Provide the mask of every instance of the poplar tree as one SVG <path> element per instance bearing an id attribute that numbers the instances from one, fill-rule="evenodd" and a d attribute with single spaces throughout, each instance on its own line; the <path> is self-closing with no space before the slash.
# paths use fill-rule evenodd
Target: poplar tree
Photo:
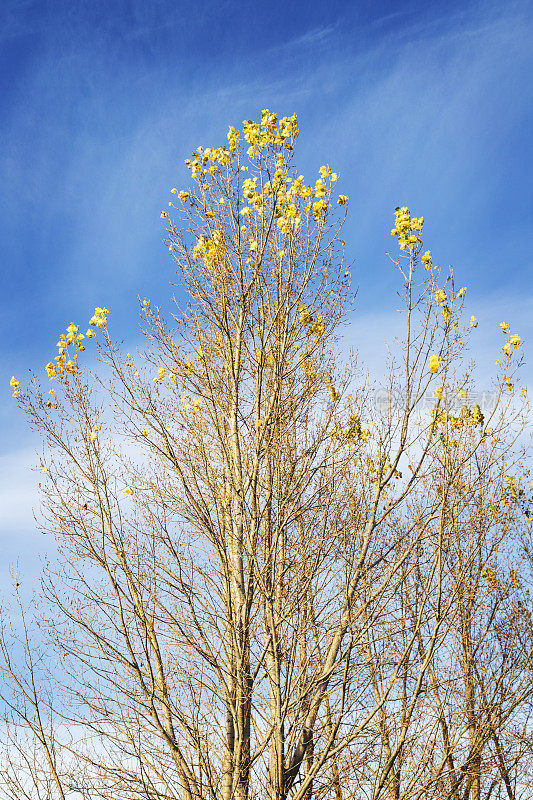
<path id="1" fill-rule="evenodd" d="M 47 385 L 33 374 L 25 387 L 14 376 L 12 390 L 42 438 L 42 528 L 57 538 L 59 558 L 46 569 L 40 606 L 41 637 L 33 644 L 27 628 L 14 651 L 7 621 L 2 642 L 5 714 L 4 797 L 215 800 L 445 797 L 454 800 L 519 794 L 517 787 L 526 786 L 532 673 L 527 568 L 514 541 L 529 525 L 529 485 L 518 454 L 526 400 L 517 389 L 522 339 L 507 326 L 490 412 L 469 400 L 474 384 L 464 354 L 478 320 L 463 318 L 464 289 L 435 264 L 422 242 L 423 218 L 397 207 L 392 233 L 400 249 L 392 259 L 399 276 L 405 333 L 390 361 L 384 403 L 375 404 L 376 384 L 341 347 L 340 330 L 355 306 L 341 236 L 349 199 L 336 191 L 338 176 L 327 163 L 308 184 L 292 162 L 298 127 L 296 116 L 280 118 L 266 109 L 257 121 L 230 128 L 225 146 L 198 148 L 186 162 L 192 176 L 187 189 L 172 188 L 169 210 L 161 213 L 179 284 L 177 307 L 169 319 L 147 299 L 141 305 L 144 347 L 130 355 L 116 343 L 108 309 L 97 307 L 86 328 L 72 322 L 59 338 L 57 355 L 46 364 Z M 86 348 L 98 352 L 97 368 L 88 368 Z"/>

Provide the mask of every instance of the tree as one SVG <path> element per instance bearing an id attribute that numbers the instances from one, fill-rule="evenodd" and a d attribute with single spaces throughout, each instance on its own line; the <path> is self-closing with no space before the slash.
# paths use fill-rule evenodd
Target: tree
<path id="1" fill-rule="evenodd" d="M 108 309 L 97 307 L 85 334 L 72 322 L 58 341 L 58 355 L 45 366 L 51 387 L 47 396 L 35 375 L 26 389 L 13 377 L 13 392 L 43 438 L 43 527 L 57 537 L 61 558 L 45 575 L 41 606 L 48 662 L 42 661 L 27 635 L 21 643 L 27 663 L 21 671 L 13 657 L 7 628 L 2 645 L 7 706 L 5 796 L 231 800 L 337 798 L 479 797 L 505 789 L 510 799 L 526 783 L 528 711 L 533 685 L 529 604 L 517 570 L 504 565 L 517 557 L 512 538 L 528 527 L 525 475 L 519 461 L 511 476 L 505 454 L 517 451 L 525 414 L 513 390 L 522 340 L 508 329 L 496 383 L 496 407 L 486 418 L 479 404 L 456 406 L 456 397 L 467 397 L 473 383 L 463 355 L 476 320 L 462 323 L 464 289 L 456 290 L 452 272 L 445 278 L 422 243 L 423 220 L 398 207 L 393 232 L 401 249 L 395 261 L 402 283 L 406 335 L 390 365 L 386 405 L 375 408 L 374 385 L 352 357 L 341 358 L 338 335 L 353 302 L 340 235 L 349 198 L 333 193 L 338 176 L 326 164 L 310 186 L 292 165 L 297 116 L 279 119 L 267 110 L 259 123 L 244 121 L 241 132 L 230 126 L 227 147 L 198 149 L 187 162 L 193 181 L 166 213 L 168 243 L 188 304 L 167 323 L 159 309 L 143 301 L 145 351 L 123 355 L 107 328 Z M 101 363 L 95 375 L 81 364 L 87 339 L 95 339 Z M 44 663 L 50 664 L 45 693 L 40 683 Z"/>

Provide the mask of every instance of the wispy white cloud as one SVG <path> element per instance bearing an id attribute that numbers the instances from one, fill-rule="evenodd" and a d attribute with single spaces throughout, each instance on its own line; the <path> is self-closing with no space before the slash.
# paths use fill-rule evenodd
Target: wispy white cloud
<path id="1" fill-rule="evenodd" d="M 337 23 L 314 28 L 301 35 L 293 38 L 274 47 L 270 48 L 270 52 L 285 52 L 314 45 L 322 41 L 335 32 L 338 27 Z"/>
<path id="2" fill-rule="evenodd" d="M 38 478 L 32 468 L 38 460 L 34 450 L 25 449 L 16 450 L 0 456 L 0 537 L 5 542 L 11 540 L 15 537 L 31 535 L 35 525 L 32 509 L 38 505 Z"/>

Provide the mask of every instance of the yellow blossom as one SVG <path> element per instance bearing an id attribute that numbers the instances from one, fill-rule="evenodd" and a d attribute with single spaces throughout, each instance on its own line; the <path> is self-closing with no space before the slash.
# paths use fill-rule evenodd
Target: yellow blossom
<path id="1" fill-rule="evenodd" d="M 171 193 L 176 194 L 177 190 L 176 188 L 172 188 L 170 191 Z"/>
<path id="2" fill-rule="evenodd" d="M 131 488 L 127 488 L 125 491 L 125 495 L 126 495 L 130 496 L 134 494 L 133 490 Z"/>
<path id="3" fill-rule="evenodd" d="M 67 333 L 66 344 L 71 344 L 74 342 L 75 336 L 78 330 L 78 326 L 73 323 L 69 323 L 71 324 L 67 327 Z M 63 334 L 60 338 L 60 341 L 64 341 Z"/>
<path id="4" fill-rule="evenodd" d="M 161 219 L 164 219 L 168 217 L 168 215 L 166 211 L 161 211 L 160 216 Z"/>
<path id="5" fill-rule="evenodd" d="M 313 212 L 313 217 L 317 222 L 326 211 L 328 207 L 328 202 L 324 199 L 322 199 L 312 204 Z"/>
<path id="6" fill-rule="evenodd" d="M 442 399 L 443 395 L 443 387 L 441 386 L 437 386 L 434 392 L 434 396 L 438 399 Z"/>
<path id="7" fill-rule="evenodd" d="M 517 334 L 513 334 L 506 343 L 503 348 L 504 353 L 508 355 L 510 354 L 511 347 L 513 347 L 515 350 L 519 348 L 521 344 L 521 337 Z"/>
<path id="8" fill-rule="evenodd" d="M 435 296 L 435 301 L 440 304 L 446 301 L 446 293 L 441 289 L 440 289 L 436 291 Z"/>
<path id="9" fill-rule="evenodd" d="M 104 308 L 96 307 L 93 317 L 89 320 L 89 324 L 100 328 L 105 325 L 107 320 L 106 317 L 110 313 L 108 309 Z M 89 333 L 87 331 L 87 337 L 90 338 Z"/>
<path id="10" fill-rule="evenodd" d="M 324 181 L 320 179 L 316 181 L 315 186 L 315 196 L 318 198 L 324 198 L 326 195 L 326 187 Z"/>
<path id="11" fill-rule="evenodd" d="M 180 199 L 184 202 L 187 201 L 187 200 L 189 196 L 189 192 L 184 190 L 181 190 L 178 195 L 179 199 Z"/>
<path id="12" fill-rule="evenodd" d="M 430 269 L 432 265 L 432 255 L 430 251 L 426 251 L 422 257 L 421 258 L 422 263 L 423 263 L 426 270 Z M 392 230 L 391 233 L 393 233 Z"/>
<path id="13" fill-rule="evenodd" d="M 466 398 L 466 392 L 464 389 L 460 389 L 462 390 L 459 390 L 458 395 L 459 398 Z"/>
<path id="14" fill-rule="evenodd" d="M 482 426 L 484 422 L 484 416 L 482 413 L 479 404 L 474 404 L 472 411 L 472 419 L 473 423 Z"/>
<path id="15" fill-rule="evenodd" d="M 338 198 L 338 201 L 337 201 L 339 205 L 345 205 L 347 204 L 349 200 L 348 196 L 340 194 Z"/>
<path id="16" fill-rule="evenodd" d="M 435 373 L 437 373 L 439 369 L 442 359 L 440 356 L 436 355 L 432 355 L 429 360 L 429 368 L 430 372 Z"/>
<path id="17" fill-rule="evenodd" d="M 476 317 L 475 316 L 471 316 L 470 321 L 470 326 L 471 328 L 475 328 L 478 327 L 478 322 Z"/>
<path id="18" fill-rule="evenodd" d="M 507 333 L 510 331 L 510 327 L 508 323 L 502 322 L 500 324 L 500 328 L 501 328 L 503 332 Z"/>
<path id="19" fill-rule="evenodd" d="M 424 219 L 422 217 L 418 218 L 411 218 L 409 208 L 405 207 L 397 207 L 395 211 L 395 226 L 391 231 L 391 235 L 397 236 L 400 247 L 403 251 L 407 246 L 410 250 L 420 238 L 411 231 L 421 232 Z"/>
<path id="20" fill-rule="evenodd" d="M 14 377 L 16 376 L 12 376 L 10 380 L 10 385 L 13 390 L 12 396 L 16 398 L 20 393 L 20 382 Z"/>
<path id="21" fill-rule="evenodd" d="M 145 428 L 144 430 L 143 428 L 142 435 L 145 437 L 147 437 L 149 432 L 147 428 Z"/>

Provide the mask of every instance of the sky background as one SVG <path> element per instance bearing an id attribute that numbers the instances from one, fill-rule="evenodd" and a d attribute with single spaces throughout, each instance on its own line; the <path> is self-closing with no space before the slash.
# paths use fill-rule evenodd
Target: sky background
<path id="1" fill-rule="evenodd" d="M 294 163 L 309 177 L 326 161 L 342 175 L 337 188 L 351 198 L 345 236 L 358 292 L 357 309 L 345 336 L 379 372 L 386 337 L 393 336 L 398 324 L 397 277 L 388 258 L 394 207 L 405 204 L 425 218 L 424 241 L 440 265 L 453 265 L 458 284 L 468 286 L 467 311 L 480 319 L 472 355 L 486 376 L 502 343 L 498 324 L 503 318 L 530 343 L 533 339 L 531 238 L 533 121 L 533 18 L 526 3 L 410 2 L 290 1 L 120 1 L 3 0 L 0 30 L 0 267 L 3 300 L 0 326 L 0 595 L 15 562 L 28 586 L 36 581 L 40 560 L 50 546 L 36 529 L 31 511 L 38 508 L 36 461 L 38 442 L 10 395 L 9 380 L 13 373 L 23 381 L 29 368 L 40 371 L 54 353 L 58 334 L 72 320 L 85 324 L 97 305 L 110 308 L 110 333 L 133 349 L 138 336 L 138 294 L 162 305 L 170 294 L 173 266 L 166 249 L 160 211 L 168 207 L 170 187 L 186 185 L 189 174 L 182 162 L 195 147 L 224 144 L 228 125 L 258 118 L 263 107 L 285 116 L 297 112 L 301 132 Z M 526 363 L 524 384 L 533 374 Z"/>

